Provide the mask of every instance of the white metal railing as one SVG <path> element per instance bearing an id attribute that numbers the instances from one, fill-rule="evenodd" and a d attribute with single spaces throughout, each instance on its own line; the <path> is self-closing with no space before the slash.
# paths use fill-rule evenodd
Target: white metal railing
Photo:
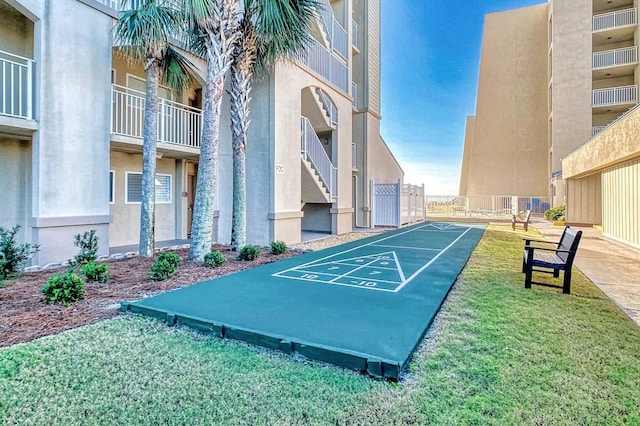
<path id="1" fill-rule="evenodd" d="M 316 92 L 322 104 L 324 109 L 328 115 L 330 119 L 332 125 L 338 124 L 338 112 L 337 108 L 333 102 L 326 94 L 322 89 L 316 87 Z"/>
<path id="2" fill-rule="evenodd" d="M 355 20 L 352 20 L 352 46 L 356 48 L 358 48 L 358 25 Z"/>
<path id="3" fill-rule="evenodd" d="M 348 49 L 348 34 L 344 27 L 338 22 L 333 13 L 329 0 L 320 0 L 320 4 L 322 7 L 322 23 L 330 43 L 331 49 L 340 55 L 342 58 L 347 59 Z"/>
<path id="4" fill-rule="evenodd" d="M 593 31 L 597 31 L 629 25 L 633 25 L 638 23 L 637 16 L 637 8 L 632 8 L 630 9 L 620 10 L 593 16 Z"/>
<path id="5" fill-rule="evenodd" d="M 307 117 L 301 116 L 301 128 L 302 132 L 301 143 L 301 152 L 304 159 L 310 161 L 313 167 L 318 173 L 321 180 L 329 192 L 332 198 L 337 197 L 337 169 L 332 163 L 323 147 L 321 142 Z"/>
<path id="6" fill-rule="evenodd" d="M 357 145 L 354 143 L 352 143 L 352 167 L 353 169 L 357 169 Z"/>
<path id="7" fill-rule="evenodd" d="M 33 82 L 34 60 L 3 51 L 0 51 L 0 115 L 4 115 L 14 117 L 28 119 L 33 119 Z"/>
<path id="8" fill-rule="evenodd" d="M 638 99 L 637 95 L 638 91 L 638 85 L 630 85 L 628 86 L 622 86 L 618 87 L 593 90 L 592 98 L 593 106 L 601 106 L 631 103 L 636 103 Z"/>
<path id="9" fill-rule="evenodd" d="M 346 93 L 348 90 L 347 82 L 348 78 L 348 70 L 346 66 L 328 50 L 314 39 L 312 39 L 308 46 L 303 62 L 304 64 L 319 74 Z"/>
<path id="10" fill-rule="evenodd" d="M 358 87 L 356 83 L 354 82 L 352 82 L 352 103 L 354 108 L 358 109 Z"/>
<path id="11" fill-rule="evenodd" d="M 592 129 L 592 136 L 594 136 L 599 133 L 607 127 L 608 126 L 593 126 Z"/>
<path id="12" fill-rule="evenodd" d="M 630 46 L 632 47 L 627 47 L 593 53 L 593 60 L 592 65 L 593 69 L 637 63 L 638 59 L 638 46 Z"/>
<path id="13" fill-rule="evenodd" d="M 196 148 L 199 148 L 202 128 L 202 110 L 165 99 L 159 98 L 158 127 L 157 142 L 161 142 Z M 145 97 L 144 93 L 114 84 L 112 88 L 112 104 L 111 133 L 141 139 L 144 135 L 144 123 Z"/>
<path id="14" fill-rule="evenodd" d="M 498 218 L 506 219 L 518 214 L 527 210 L 532 210 L 533 215 L 541 215 L 551 207 L 550 198 L 545 196 L 529 196 L 525 197 L 521 196 L 463 196 L 441 195 L 425 195 L 426 209 L 427 216 L 450 216 Z"/>

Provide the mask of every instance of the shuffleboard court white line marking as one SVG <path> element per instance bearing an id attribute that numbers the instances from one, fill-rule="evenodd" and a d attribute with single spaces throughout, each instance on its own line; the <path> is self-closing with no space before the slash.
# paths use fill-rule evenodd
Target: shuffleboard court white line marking
<path id="1" fill-rule="evenodd" d="M 405 246 L 385 245 L 372 245 L 375 247 L 394 248 L 403 249 L 414 250 L 435 251 L 439 251 L 443 249 L 429 248 L 409 247 Z"/>
<path id="2" fill-rule="evenodd" d="M 445 248 L 426 264 L 419 269 L 397 288 L 396 287 L 395 292 L 399 292 L 401 290 L 417 276 L 430 266 L 432 264 L 443 254 L 459 241 L 462 237 L 468 233 L 472 228 L 469 228 L 457 238 Z"/>
<path id="3" fill-rule="evenodd" d="M 356 275 L 351 276 L 351 274 L 355 272 L 355 269 L 350 272 L 346 274 L 341 275 L 324 272 L 320 273 L 316 271 L 312 271 L 300 269 L 297 269 L 296 272 L 302 272 L 308 274 L 316 274 L 329 275 L 335 277 L 330 281 L 326 281 L 316 280 L 314 281 L 333 284 L 333 280 L 336 280 L 342 278 L 353 278 L 368 279 L 367 277 Z M 380 282 L 393 284 L 400 285 L 405 280 L 397 281 L 385 280 L 376 278 L 375 281 Z M 307 278 L 288 277 L 286 278 L 301 279 L 305 279 Z M 372 266 L 368 268 L 373 268 Z"/>
<path id="4" fill-rule="evenodd" d="M 404 273 L 402 269 L 398 258 L 394 250 L 393 254 L 396 264 L 398 272 L 399 272 L 402 283 L 404 283 L 406 279 Z"/>
<path id="5" fill-rule="evenodd" d="M 365 287 L 352 284 L 333 282 L 330 283 L 326 281 L 312 279 L 299 277 L 292 277 L 282 276 L 280 277 L 304 281 L 315 282 L 325 284 L 337 285 L 342 286 L 358 288 L 369 290 L 386 292 L 391 293 L 396 292 L 392 289 L 385 289 L 374 287 Z M 383 280 L 376 280 L 381 282 Z M 391 284 L 397 284 L 396 282 Z"/>
<path id="6" fill-rule="evenodd" d="M 390 239 L 402 235 L 416 231 L 429 225 L 427 224 L 416 228 L 412 229 L 406 231 L 373 241 L 368 243 L 356 246 L 350 249 L 335 253 L 313 261 L 287 270 L 272 274 L 272 276 L 279 276 L 279 274 L 290 270 L 318 263 L 324 260 L 332 258 L 345 253 L 351 252 L 360 248 L 374 245 L 376 243 Z"/>
<path id="7" fill-rule="evenodd" d="M 380 260 L 380 258 L 378 258 L 372 260 L 368 263 L 355 268 L 348 272 L 329 281 L 329 283 L 333 283 L 334 281 L 338 279 L 343 278 L 351 274 L 376 262 Z"/>

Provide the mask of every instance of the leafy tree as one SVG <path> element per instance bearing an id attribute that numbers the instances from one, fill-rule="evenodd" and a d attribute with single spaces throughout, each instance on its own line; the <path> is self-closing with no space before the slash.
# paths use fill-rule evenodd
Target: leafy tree
<path id="1" fill-rule="evenodd" d="M 155 189 L 156 153 L 159 102 L 157 93 L 160 81 L 179 91 L 185 88 L 190 84 L 188 72 L 192 67 L 188 60 L 170 45 L 171 37 L 180 34 L 183 27 L 184 17 L 181 9 L 176 8 L 173 0 L 143 0 L 137 9 L 122 11 L 114 28 L 115 43 L 120 46 L 121 51 L 130 61 L 142 61 L 147 74 L 145 102 L 143 144 L 142 197 L 141 207 L 139 252 L 141 256 L 150 257 L 154 255 Z"/>

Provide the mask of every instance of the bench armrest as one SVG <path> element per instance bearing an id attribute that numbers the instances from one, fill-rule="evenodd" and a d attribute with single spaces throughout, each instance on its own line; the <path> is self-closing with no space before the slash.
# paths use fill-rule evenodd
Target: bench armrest
<path id="1" fill-rule="evenodd" d="M 566 250 L 562 250 L 551 248 L 547 248 L 531 246 L 526 246 L 524 247 L 525 251 L 530 250 L 537 250 L 550 251 L 558 253 L 575 253 L 575 251 Z"/>
<path id="2" fill-rule="evenodd" d="M 559 245 L 559 242 L 554 242 L 550 241 L 533 239 L 529 238 L 523 238 L 522 240 L 526 242 L 526 245 L 529 245 L 529 242 L 548 243 L 547 244 Z"/>

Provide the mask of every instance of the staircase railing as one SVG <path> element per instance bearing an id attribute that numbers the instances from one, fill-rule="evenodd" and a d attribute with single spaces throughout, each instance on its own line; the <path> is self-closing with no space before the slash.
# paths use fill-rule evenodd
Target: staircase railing
<path id="1" fill-rule="evenodd" d="M 318 88 L 317 87 L 316 92 L 321 102 L 331 121 L 332 126 L 338 124 L 338 111 L 335 105 L 322 89 Z"/>
<path id="2" fill-rule="evenodd" d="M 301 128 L 302 132 L 301 143 L 301 152 L 304 159 L 310 161 L 313 167 L 318 173 L 321 180 L 328 190 L 332 199 L 337 196 L 337 169 L 332 163 L 323 147 L 321 142 L 307 117 L 301 116 Z"/>
<path id="3" fill-rule="evenodd" d="M 338 22 L 333 13 L 329 0 L 320 0 L 319 2 L 322 8 L 322 15 L 323 25 L 331 46 L 332 50 L 339 54 L 342 58 L 347 59 L 348 47 L 348 34 L 344 27 Z"/>

